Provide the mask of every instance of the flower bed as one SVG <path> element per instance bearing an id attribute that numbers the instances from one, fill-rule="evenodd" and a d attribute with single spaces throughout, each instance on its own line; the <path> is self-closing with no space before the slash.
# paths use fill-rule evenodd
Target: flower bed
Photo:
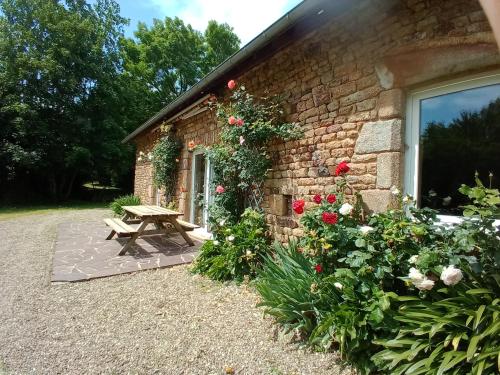
<path id="1" fill-rule="evenodd" d="M 344 177 L 349 170 L 347 164 L 340 164 L 337 170 L 338 182 L 332 194 L 312 197 L 316 207 L 304 213 L 304 200 L 298 200 L 293 203 L 294 212 L 301 214 L 305 235 L 300 241 L 278 249 L 273 256 L 268 256 L 256 282 L 266 312 L 274 316 L 285 329 L 294 330 L 300 338 L 323 349 L 338 348 L 343 356 L 357 366 L 362 373 L 379 372 L 401 374 L 497 374 L 500 366 L 500 271 L 500 240 L 493 225 L 499 199 L 498 190 L 485 188 L 478 179 L 475 188 L 463 187 L 459 190 L 473 199 L 462 224 L 447 228 L 438 222 L 434 211 L 427 209 L 414 209 L 412 197 L 400 195 L 398 188 L 393 188 L 394 204 L 391 210 L 363 218 L 360 198 L 350 190 Z"/>
<path id="2" fill-rule="evenodd" d="M 230 104 L 218 106 L 217 116 L 223 127 L 220 144 L 209 148 L 208 153 L 214 164 L 214 202 L 209 208 L 214 240 L 205 242 L 193 270 L 218 280 L 241 280 L 258 276 L 255 284 L 262 300 L 260 304 L 285 329 L 296 333 L 297 338 L 323 350 L 336 349 L 365 374 L 376 372 L 396 374 L 496 374 L 500 369 L 500 241 L 494 224 L 500 202 L 499 190 L 484 187 L 477 178 L 475 187 L 461 186 L 460 191 L 472 200 L 464 209 L 465 219 L 455 226 L 443 226 L 432 209 L 414 209 L 412 197 L 402 195 L 395 186 L 391 190 L 395 201 L 388 211 L 365 217 L 360 196 L 345 182 L 350 166 L 343 160 L 335 170 L 336 184 L 330 194 L 313 196 L 314 208 L 307 211 L 305 199 L 296 199 L 291 207 L 300 216 L 305 235 L 299 240 L 270 248 L 265 220 L 259 206 L 260 188 L 271 165 L 266 145 L 273 139 L 293 139 L 299 135 L 296 125 L 280 121 L 281 111 L 275 101 L 258 102 L 233 80 L 227 86 L 232 92 Z"/>

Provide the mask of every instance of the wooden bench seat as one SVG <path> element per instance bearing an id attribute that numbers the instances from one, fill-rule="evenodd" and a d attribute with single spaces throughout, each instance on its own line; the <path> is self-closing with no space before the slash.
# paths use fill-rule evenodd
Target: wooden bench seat
<path id="1" fill-rule="evenodd" d="M 107 225 L 113 229 L 113 231 L 122 236 L 124 235 L 128 235 L 129 236 L 137 233 L 137 230 L 127 224 L 120 219 L 116 218 L 106 218 L 108 219 L 104 219 L 104 221 Z"/>
<path id="2" fill-rule="evenodd" d="M 200 226 L 178 219 L 177 220 L 177 221 L 185 231 L 191 231 L 195 229 L 200 228 Z"/>

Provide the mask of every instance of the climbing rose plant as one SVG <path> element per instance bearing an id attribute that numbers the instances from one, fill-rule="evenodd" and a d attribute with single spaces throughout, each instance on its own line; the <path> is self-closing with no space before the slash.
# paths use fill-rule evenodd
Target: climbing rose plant
<path id="1" fill-rule="evenodd" d="M 283 120 L 283 111 L 279 104 L 279 98 L 275 97 L 257 99 L 243 88 L 232 80 L 226 85 L 231 92 L 229 102 L 216 105 L 218 123 L 222 128 L 220 144 L 208 148 L 207 153 L 214 168 L 213 189 L 213 202 L 209 207 L 209 217 L 213 239 L 204 243 L 192 269 L 194 272 L 203 274 L 215 280 L 230 280 L 241 281 L 254 277 L 261 266 L 263 256 L 269 252 L 270 239 L 264 214 L 260 207 L 262 187 L 272 165 L 268 147 L 272 141 L 297 139 L 301 133 L 297 124 L 287 122 Z"/>
<path id="2" fill-rule="evenodd" d="M 208 148 L 207 152 L 214 168 L 214 175 L 212 188 L 215 193 L 213 202 L 209 207 L 211 223 L 215 224 L 226 218 L 231 222 L 237 222 L 247 206 L 259 210 L 262 197 L 262 187 L 272 165 L 271 158 L 268 147 L 271 142 L 297 139 L 301 134 L 298 124 L 285 121 L 279 97 L 255 97 L 246 91 L 245 87 L 230 79 L 227 86 L 231 93 L 228 102 L 215 104 L 216 113 L 218 122 L 222 129 L 220 137 L 221 143 Z"/>

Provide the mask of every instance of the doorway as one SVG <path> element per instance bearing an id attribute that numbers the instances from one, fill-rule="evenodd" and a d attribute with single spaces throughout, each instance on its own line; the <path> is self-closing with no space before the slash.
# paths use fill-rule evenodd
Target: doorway
<path id="1" fill-rule="evenodd" d="M 191 223 L 198 225 L 208 231 L 208 207 L 212 200 L 211 189 L 210 187 L 212 171 L 209 160 L 203 151 L 197 151 L 193 153 L 192 165 L 191 206 L 190 219 Z"/>

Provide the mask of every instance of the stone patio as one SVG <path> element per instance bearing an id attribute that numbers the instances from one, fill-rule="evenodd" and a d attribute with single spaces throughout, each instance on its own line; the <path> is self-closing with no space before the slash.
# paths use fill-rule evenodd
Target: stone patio
<path id="1" fill-rule="evenodd" d="M 189 247 L 181 236 L 177 234 L 144 236 L 136 241 L 132 251 L 123 256 L 117 255 L 121 248 L 128 238 L 116 238 L 116 236 L 111 240 L 105 240 L 106 236 L 110 233 L 110 229 L 103 223 L 87 222 L 89 223 L 76 222 L 59 224 L 55 248 L 51 280 L 57 282 L 80 281 L 126 273 L 171 266 L 192 262 L 202 242 L 193 238 L 195 246 Z"/>

